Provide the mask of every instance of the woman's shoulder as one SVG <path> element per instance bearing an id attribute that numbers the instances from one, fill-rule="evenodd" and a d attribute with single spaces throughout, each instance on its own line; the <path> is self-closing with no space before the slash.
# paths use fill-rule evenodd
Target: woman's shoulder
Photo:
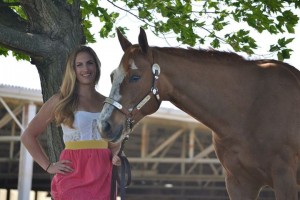
<path id="1" fill-rule="evenodd" d="M 52 121 L 53 117 L 53 113 L 54 109 L 57 104 L 59 100 L 59 95 L 55 94 L 56 95 L 51 96 L 43 105 L 39 111 L 36 116 L 38 118 L 42 120 L 40 121 L 47 121 L 47 123 L 51 121 Z"/>
<path id="2" fill-rule="evenodd" d="M 59 94 L 55 94 L 49 98 L 44 104 L 43 107 L 48 108 L 46 109 L 52 110 L 57 103 L 59 102 L 60 98 Z"/>
<path id="3" fill-rule="evenodd" d="M 54 102 L 54 104 L 58 103 L 60 99 L 60 95 L 57 93 L 55 94 L 49 98 L 46 102 L 47 103 L 53 104 Z"/>

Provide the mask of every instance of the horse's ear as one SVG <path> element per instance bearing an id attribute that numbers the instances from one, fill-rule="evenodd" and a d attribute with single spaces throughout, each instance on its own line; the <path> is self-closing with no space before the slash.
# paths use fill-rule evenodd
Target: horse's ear
<path id="1" fill-rule="evenodd" d="M 149 46 L 148 45 L 147 37 L 145 32 L 143 28 L 140 28 L 140 32 L 138 40 L 139 42 L 139 44 L 141 48 L 144 53 L 148 53 L 147 52 Z"/>
<path id="2" fill-rule="evenodd" d="M 126 51 L 126 49 L 130 47 L 131 46 L 132 46 L 131 42 L 128 41 L 123 35 L 119 29 L 117 29 L 117 33 L 119 41 L 124 52 Z"/>

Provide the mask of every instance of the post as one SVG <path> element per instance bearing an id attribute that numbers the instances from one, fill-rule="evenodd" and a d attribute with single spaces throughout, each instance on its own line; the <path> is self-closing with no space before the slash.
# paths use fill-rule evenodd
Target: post
<path id="1" fill-rule="evenodd" d="M 33 159 L 29 153 L 25 148 L 23 144 L 21 144 L 20 149 L 19 173 L 18 182 L 18 200 L 26 200 L 30 199 L 30 193 L 32 184 L 33 164 Z M 24 128 L 28 126 L 29 122 L 33 119 L 36 113 L 36 107 L 37 106 L 32 103 L 24 105 L 23 109 L 22 124 Z M 23 131 L 20 133 L 23 134 Z"/>

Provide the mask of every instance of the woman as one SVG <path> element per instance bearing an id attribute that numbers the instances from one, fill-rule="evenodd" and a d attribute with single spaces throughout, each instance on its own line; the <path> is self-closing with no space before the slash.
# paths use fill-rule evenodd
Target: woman
<path id="1" fill-rule="evenodd" d="M 62 85 L 60 91 L 49 99 L 42 107 L 21 136 L 21 140 L 35 161 L 47 172 L 51 174 L 56 174 L 53 179 L 51 185 L 51 195 L 54 200 L 109 200 L 110 194 L 112 164 L 116 165 L 120 165 L 120 161 L 117 155 L 120 148 L 120 144 L 112 144 L 102 140 L 97 128 L 97 118 L 102 108 L 105 97 L 96 91 L 95 86 L 98 82 L 100 78 L 100 62 L 96 54 L 90 47 L 84 46 L 80 46 L 71 54 L 68 60 Z M 65 148 L 61 153 L 59 161 L 51 163 L 36 138 L 45 131 L 48 124 L 53 121 L 62 126 L 63 134 L 63 139 L 65 144 Z"/>

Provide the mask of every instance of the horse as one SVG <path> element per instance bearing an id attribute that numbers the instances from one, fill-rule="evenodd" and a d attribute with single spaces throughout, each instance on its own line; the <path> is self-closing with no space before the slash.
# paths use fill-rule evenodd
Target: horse
<path id="1" fill-rule="evenodd" d="M 117 30 L 118 39 L 124 52 L 119 66 L 111 72 L 112 86 L 109 96 L 105 101 L 102 111 L 98 119 L 98 128 L 103 138 L 112 142 L 120 142 L 142 118 L 157 111 L 162 101 L 169 101 L 180 109 L 204 124 L 212 130 L 213 142 L 216 154 L 224 169 L 226 187 L 230 200 L 250 200 L 257 199 L 262 188 L 269 185 L 273 190 L 277 200 L 297 200 L 300 177 L 299 155 L 300 149 L 300 72 L 292 66 L 284 62 L 273 60 L 250 60 L 231 52 L 188 48 L 156 47 L 149 47 L 145 31 L 141 28 L 138 39 L 138 44 L 132 44 Z"/>

